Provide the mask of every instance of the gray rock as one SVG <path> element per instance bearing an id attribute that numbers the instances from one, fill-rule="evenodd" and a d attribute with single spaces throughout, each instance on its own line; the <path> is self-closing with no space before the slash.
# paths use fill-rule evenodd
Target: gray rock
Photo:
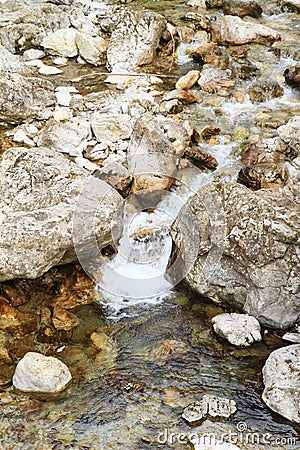
<path id="1" fill-rule="evenodd" d="M 40 74 L 45 75 L 55 75 L 63 73 L 64 72 L 60 69 L 54 66 L 50 66 L 43 64 L 39 66 L 38 71 Z"/>
<path id="2" fill-rule="evenodd" d="M 232 344 L 239 347 L 249 347 L 252 343 L 261 341 L 262 339 L 260 329 L 260 325 L 258 321 L 255 317 L 243 314 L 231 313 L 233 314 L 225 313 L 224 314 L 220 314 L 212 318 L 212 322 L 215 333 L 219 336 L 226 339 Z"/>
<path id="3" fill-rule="evenodd" d="M 273 411 L 294 422 L 300 423 L 300 344 L 296 344 L 281 348 L 272 352 L 268 358 L 263 369 L 263 380 L 265 387 L 262 396 L 263 400 Z"/>
<path id="4" fill-rule="evenodd" d="M 58 6 L 48 2 L 42 2 L 38 0 L 9 0 L 0 7 L 0 39 L 5 47 L 9 50 L 14 53 L 20 50 L 25 50 L 30 47 L 39 46 L 44 36 L 48 33 L 61 28 L 68 28 L 70 25 L 70 10 L 66 5 Z"/>
<path id="5" fill-rule="evenodd" d="M 45 53 L 41 50 L 32 48 L 33 49 L 25 50 L 22 56 L 25 61 L 29 61 L 37 59 L 40 59 L 45 57 Z"/>
<path id="6" fill-rule="evenodd" d="M 176 157 L 183 155 L 190 142 L 190 137 L 184 127 L 173 121 L 162 116 L 155 117 L 150 114 L 145 114 L 136 121 L 129 145 L 129 171 L 134 175 L 133 190 L 135 192 L 144 189 L 150 189 L 155 190 L 164 189 L 168 189 L 173 182 L 172 178 L 176 170 Z"/>
<path id="7" fill-rule="evenodd" d="M 296 152 L 299 157 L 300 153 L 300 116 L 295 116 L 286 123 L 288 124 L 283 125 L 277 129 L 279 137 L 285 142 Z"/>
<path id="8" fill-rule="evenodd" d="M 78 49 L 76 43 L 76 37 L 77 31 L 73 28 L 63 28 L 65 29 L 60 29 L 52 33 L 50 33 L 42 39 L 41 46 L 46 50 L 48 54 L 54 55 L 58 55 L 62 57 L 75 57 L 78 53 Z"/>
<path id="9" fill-rule="evenodd" d="M 202 70 L 198 83 L 201 89 L 204 91 L 212 93 L 217 93 L 225 96 L 229 94 L 229 90 L 235 85 L 235 81 L 232 79 L 232 75 L 230 70 L 226 70 L 210 67 L 209 67 Z"/>
<path id="10" fill-rule="evenodd" d="M 14 124 L 21 123 L 33 119 L 47 119 L 50 115 L 51 111 L 50 107 L 54 106 L 56 102 L 54 92 L 54 87 L 51 82 L 42 79 L 31 77 L 26 78 L 18 73 L 11 74 L 7 73 L 0 75 L 0 120 Z"/>
<path id="11" fill-rule="evenodd" d="M 64 390 L 70 382 L 72 378 L 72 376 L 67 366 L 63 362 L 56 358 L 49 356 L 45 356 L 35 352 L 29 352 L 18 362 L 13 378 L 13 384 L 16 389 L 26 392 L 49 393 L 58 393 Z"/>
<path id="12" fill-rule="evenodd" d="M 108 45 L 107 52 L 107 58 L 108 68 L 115 73 L 123 70 L 135 70 L 136 67 L 151 63 L 155 58 L 160 39 L 166 28 L 167 21 L 160 15 L 150 11 L 136 11 L 124 10 L 114 14 L 114 22 L 112 26 L 112 31 L 111 38 Z"/>
<path id="13" fill-rule="evenodd" d="M 207 186 L 199 190 L 189 203 L 191 220 L 195 220 L 198 226 L 200 243 L 198 256 L 193 268 L 187 276 L 187 282 L 200 294 L 218 302 L 226 303 L 242 309 L 259 320 L 261 324 L 272 327 L 285 329 L 295 324 L 300 319 L 300 270 L 299 257 L 300 253 L 299 242 L 300 227 L 299 223 L 300 207 L 289 192 L 262 190 L 253 192 L 244 186 L 237 184 L 220 183 Z M 190 241 L 181 242 L 180 227 L 175 223 L 173 229 L 173 237 L 180 250 L 188 255 L 192 251 L 195 238 L 191 236 Z"/>
<path id="14" fill-rule="evenodd" d="M 74 215 L 74 209 L 78 196 L 89 178 L 89 173 L 72 162 L 56 151 L 43 147 L 37 147 L 33 149 L 23 148 L 13 148 L 6 151 L 0 161 L 0 281 L 18 278 L 37 278 L 54 266 L 70 262 L 76 261 L 72 232 L 72 222 Z M 123 199 L 114 189 L 107 185 L 107 194 L 102 200 L 97 212 L 96 233 L 100 245 L 110 243 L 110 222 L 115 211 Z M 82 230 L 82 246 L 86 241 Z M 94 191 L 97 195 L 97 184 Z"/>
<path id="15" fill-rule="evenodd" d="M 128 114 L 116 114 L 102 113 L 96 110 L 91 117 L 91 127 L 94 134 L 98 142 L 100 142 L 109 145 L 116 143 L 122 140 L 129 139 L 132 131 L 131 118 Z"/>
<path id="16" fill-rule="evenodd" d="M 102 37 L 98 36 L 94 37 L 89 35 L 85 33 L 81 33 L 77 32 L 75 41 L 79 51 L 79 53 L 84 60 L 96 66 L 104 65 L 106 62 L 106 55 L 107 43 Z"/>
<path id="17" fill-rule="evenodd" d="M 43 145 L 57 151 L 68 154 L 71 156 L 82 156 L 83 151 L 86 150 L 88 143 L 88 138 L 90 137 L 91 133 L 89 121 L 80 117 L 75 117 L 65 123 L 57 122 L 52 119 L 48 121 L 41 134 L 38 141 L 38 145 Z"/>
<path id="18" fill-rule="evenodd" d="M 13 54 L 0 44 L 0 72 L 21 73 L 25 73 L 27 70 L 27 68 L 19 56 Z"/>
<path id="19" fill-rule="evenodd" d="M 237 45 L 245 44 L 251 42 L 255 43 L 268 44 L 280 40 L 280 34 L 268 27 L 254 22 L 246 21 L 240 18 L 241 17 L 227 15 L 223 16 L 216 14 L 213 21 L 211 21 L 211 25 L 212 41 L 224 45 L 230 44 Z"/>
<path id="20" fill-rule="evenodd" d="M 285 333 L 282 338 L 284 340 L 295 343 L 299 343 L 300 345 L 300 333 L 298 332 L 287 332 L 289 333 Z"/>

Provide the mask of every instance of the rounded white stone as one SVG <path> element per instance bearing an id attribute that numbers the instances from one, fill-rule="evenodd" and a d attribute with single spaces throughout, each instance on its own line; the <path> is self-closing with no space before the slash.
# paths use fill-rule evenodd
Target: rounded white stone
<path id="1" fill-rule="evenodd" d="M 72 376 L 67 366 L 63 362 L 56 358 L 50 356 L 48 357 L 35 352 L 28 352 L 19 362 L 16 368 L 13 378 L 13 384 L 16 389 L 27 392 L 52 393 L 56 393 L 64 390 L 72 378 Z"/>

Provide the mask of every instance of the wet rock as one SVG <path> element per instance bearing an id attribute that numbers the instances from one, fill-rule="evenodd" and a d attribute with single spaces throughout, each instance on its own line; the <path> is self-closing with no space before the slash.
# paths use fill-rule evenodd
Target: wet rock
<path id="1" fill-rule="evenodd" d="M 252 166 L 249 166 L 241 169 L 238 175 L 237 181 L 242 184 L 255 191 L 261 189 L 268 188 L 277 189 L 284 186 L 284 179 L 282 171 L 283 167 L 280 165 L 272 163 L 263 163 Z"/>
<path id="2" fill-rule="evenodd" d="M 185 75 L 180 78 L 179 79 L 176 84 L 176 89 L 182 90 L 186 90 L 191 88 L 195 85 L 199 78 L 200 74 L 200 72 L 196 70 L 191 70 L 193 71 L 190 71 Z"/>
<path id="3" fill-rule="evenodd" d="M 38 353 L 32 352 L 28 352 L 19 362 L 16 368 L 13 378 L 13 384 L 16 389 L 25 392 L 50 393 L 58 393 L 62 391 L 67 387 L 71 380 L 72 376 L 67 366 L 63 362 L 56 358 L 50 356 L 48 357 Z"/>
<path id="4" fill-rule="evenodd" d="M 147 190 L 168 189 L 172 183 L 172 177 L 176 170 L 176 157 L 183 155 L 190 142 L 190 137 L 184 127 L 173 121 L 162 116 L 153 117 L 151 114 L 146 114 L 136 121 L 129 146 L 129 170 L 133 177 L 133 184 L 132 188 L 133 192 L 145 189 Z"/>
<path id="5" fill-rule="evenodd" d="M 163 104 L 162 105 L 162 112 L 165 111 L 170 114 L 176 114 L 180 113 L 183 109 L 183 105 L 178 99 L 174 99 L 168 101 Z"/>
<path id="6" fill-rule="evenodd" d="M 225 96 L 229 95 L 229 90 L 235 85 L 235 81 L 231 78 L 231 74 L 230 70 L 226 70 L 214 68 L 207 68 L 202 70 L 201 75 L 198 81 L 199 86 L 203 91 L 211 93 L 217 93 L 220 95 Z"/>
<path id="7" fill-rule="evenodd" d="M 66 28 L 64 29 L 60 29 L 54 32 L 49 34 L 42 39 L 41 46 L 46 50 L 48 54 L 54 55 L 58 55 L 64 57 L 75 57 L 78 53 L 78 49 L 76 43 L 76 37 L 77 31 L 73 28 Z"/>
<path id="8" fill-rule="evenodd" d="M 267 404 L 267 406 L 277 413 L 294 422 L 300 423 L 300 409 L 299 394 L 300 372 L 300 344 L 295 344 L 275 350 L 270 355 L 267 360 L 263 369 L 263 380 L 265 387 L 262 396 L 263 401 Z"/>
<path id="9" fill-rule="evenodd" d="M 0 72 L 21 73 L 27 72 L 27 68 L 24 64 L 19 56 L 13 54 L 9 51 L 2 45 L 0 45 Z"/>
<path id="10" fill-rule="evenodd" d="M 187 353 L 188 349 L 187 345 L 184 342 L 173 339 L 170 339 L 163 342 L 156 348 L 152 350 L 148 353 L 147 358 L 152 362 L 160 366 L 165 364 L 171 360 L 175 360 L 183 357 Z"/>
<path id="11" fill-rule="evenodd" d="M 203 63 L 207 64 L 211 64 L 218 68 L 220 63 L 220 59 L 221 51 L 219 47 L 216 43 L 211 42 L 201 45 L 194 45 L 187 47 L 186 51 L 188 55 L 192 57 L 196 62 L 203 64 Z"/>
<path id="12" fill-rule="evenodd" d="M 108 335 L 103 332 L 93 332 L 90 337 L 92 345 L 98 352 L 102 352 L 103 351 L 107 353 L 111 351 L 113 348 L 113 344 L 112 340 Z"/>
<path id="13" fill-rule="evenodd" d="M 106 62 L 106 55 L 107 43 L 102 37 L 98 36 L 91 36 L 87 34 L 77 32 L 75 41 L 78 48 L 79 54 L 83 57 L 85 61 L 96 66 L 104 65 Z"/>
<path id="14" fill-rule="evenodd" d="M 111 36 L 107 50 L 107 62 L 109 69 L 113 72 L 117 72 L 124 70 L 134 70 L 138 67 L 152 62 L 155 58 L 157 49 L 162 35 L 166 29 L 167 21 L 160 15 L 147 10 L 141 11 L 122 10 L 115 14 L 113 27 Z"/>
<path id="15" fill-rule="evenodd" d="M 255 43 L 268 44 L 280 40 L 280 34 L 268 27 L 254 22 L 246 21 L 238 17 L 229 15 L 223 16 L 216 14 L 211 22 L 212 41 L 222 45 L 232 44 L 235 45 L 240 45 L 252 42 Z"/>
<path id="16" fill-rule="evenodd" d="M 232 344 L 238 347 L 249 347 L 252 343 L 261 341 L 262 339 L 260 329 L 260 325 L 258 321 L 255 317 L 243 314 L 230 313 L 225 313 L 219 315 L 212 318 L 212 322 L 215 333 L 220 337 L 224 338 Z"/>
<path id="17" fill-rule="evenodd" d="M 285 11 L 298 12 L 299 14 L 300 10 L 300 1 L 298 0 L 281 0 L 281 3 L 280 1 L 283 10 Z"/>
<path id="18" fill-rule="evenodd" d="M 223 4 L 223 0 L 207 0 L 205 1 L 207 8 L 216 9 L 221 9 Z"/>
<path id="19" fill-rule="evenodd" d="M 50 108 L 55 105 L 54 86 L 49 81 L 37 78 L 30 77 L 26 78 L 18 73 L 11 74 L 7 73 L 0 75 L 0 120 L 14 124 L 20 123 L 34 119 L 46 119 L 50 116 L 51 110 Z"/>
<path id="20" fill-rule="evenodd" d="M 202 401 L 193 403 L 185 408 L 183 412 L 182 416 L 188 423 L 192 424 L 204 420 L 207 416 L 214 417 L 223 417 L 228 418 L 232 415 L 237 411 L 236 404 L 234 400 L 219 397 L 211 395 L 203 395 Z"/>
<path id="21" fill-rule="evenodd" d="M 196 93 L 189 91 L 176 89 L 165 93 L 163 98 L 165 101 L 178 100 L 184 104 L 188 104 L 196 102 L 200 102 L 203 100 L 198 96 L 194 94 Z"/>
<path id="22" fill-rule="evenodd" d="M 57 306 L 56 306 L 53 311 L 53 315 L 52 320 L 54 326 L 56 330 L 70 331 L 71 330 L 79 325 L 79 321 L 77 317 L 72 313 L 68 311 Z"/>
<path id="23" fill-rule="evenodd" d="M 278 137 L 270 138 L 249 146 L 243 151 L 241 161 L 246 167 L 242 168 L 238 176 L 238 182 L 246 185 L 251 189 L 255 190 L 263 188 L 271 188 L 283 186 L 287 177 L 286 172 L 286 162 L 291 162 L 297 156 L 297 152 L 287 145 L 283 140 Z"/>
<path id="24" fill-rule="evenodd" d="M 37 325 L 37 321 L 35 316 L 31 314 L 23 313 L 8 304 L 2 303 L 4 304 L 0 304 L 0 329 L 4 330 L 12 334 L 19 334 L 24 335 L 30 333 L 36 329 Z"/>
<path id="25" fill-rule="evenodd" d="M 283 125 L 277 129 L 278 134 L 281 139 L 299 155 L 300 149 L 300 116 L 295 116 L 286 123 L 288 124 Z"/>
<path id="26" fill-rule="evenodd" d="M 300 87 L 300 66 L 293 66 L 291 67 L 286 69 L 284 72 L 285 81 L 290 85 L 294 87 Z"/>
<path id="27" fill-rule="evenodd" d="M 215 170 L 217 168 L 218 164 L 216 159 L 206 151 L 199 146 L 195 147 L 188 148 L 186 152 L 185 151 L 185 156 L 189 161 L 190 159 L 191 163 L 202 170 L 207 169 L 211 170 Z"/>
<path id="28" fill-rule="evenodd" d="M 45 146 L 59 152 L 68 154 L 71 156 L 81 156 L 84 150 L 86 150 L 91 133 L 89 121 L 80 117 L 76 117 L 64 123 L 56 121 L 52 119 L 48 121 L 41 133 L 37 142 L 39 146 Z"/>
<path id="29" fill-rule="evenodd" d="M 75 203 L 90 174 L 72 162 L 56 151 L 43 147 L 37 147 L 30 149 L 20 147 L 6 150 L 0 161 L 0 209 L 1 213 L 0 232 L 0 281 L 18 278 L 36 278 L 44 273 L 54 266 L 76 260 L 73 243 L 72 230 Z M 110 221 L 122 198 L 117 192 L 110 188 L 98 209 L 96 234 L 103 245 L 109 244 L 110 237 Z M 83 232 L 82 243 L 88 239 Z"/>
<path id="30" fill-rule="evenodd" d="M 68 28 L 70 25 L 70 9 L 63 6 L 57 6 L 47 2 L 39 2 L 31 0 L 9 0 L 0 6 L 0 39 L 5 47 L 10 51 L 14 53 L 34 47 L 39 47 L 43 38 L 46 34 L 62 28 Z"/>
<path id="31" fill-rule="evenodd" d="M 258 75 L 259 71 L 258 67 L 251 62 L 251 61 L 247 59 L 243 59 L 242 61 L 240 60 L 231 61 L 230 66 L 232 73 L 233 77 L 235 78 L 244 79 L 248 79 L 252 77 Z"/>
<path id="32" fill-rule="evenodd" d="M 210 27 L 209 25 L 209 21 L 208 17 L 203 14 L 199 13 L 189 12 L 191 13 L 188 13 L 184 16 L 185 20 L 193 22 L 200 28 L 206 31 L 208 31 Z"/>
<path id="33" fill-rule="evenodd" d="M 251 86 L 248 91 L 249 95 L 250 98 L 252 102 L 264 102 L 273 98 L 277 98 L 282 96 L 284 92 L 284 89 L 280 86 L 278 82 L 270 81 L 261 81 L 263 82 L 258 82 Z"/>
<path id="34" fill-rule="evenodd" d="M 250 16 L 255 18 L 259 18 L 263 11 L 260 5 L 254 0 L 223 0 L 223 4 L 222 7 L 225 14 L 229 15 L 242 17 L 246 16 Z"/>
<path id="35" fill-rule="evenodd" d="M 299 301 L 300 297 L 299 284 L 299 206 L 289 192 L 264 190 L 253 192 L 244 186 L 237 184 L 219 183 L 202 188 L 190 202 L 192 217 L 198 225 L 200 243 L 198 256 L 194 265 L 187 277 L 188 282 L 197 292 L 213 301 L 230 304 L 257 318 L 261 324 L 271 327 L 286 329 L 295 324 L 300 319 Z M 175 222 L 172 233 L 173 239 L 183 253 L 187 255 L 194 250 L 191 246 L 195 239 L 192 235 L 189 242 L 181 242 L 180 231 L 177 231 Z M 207 258 L 213 258 L 207 266 Z M 214 205 L 213 209 L 208 205 Z"/>

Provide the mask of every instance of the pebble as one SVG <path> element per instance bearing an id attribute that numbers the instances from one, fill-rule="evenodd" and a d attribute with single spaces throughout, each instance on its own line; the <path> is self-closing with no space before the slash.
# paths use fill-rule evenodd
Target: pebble
<path id="1" fill-rule="evenodd" d="M 27 136 L 25 132 L 21 129 L 18 129 L 15 133 L 13 137 L 13 141 L 16 142 L 20 143 L 24 143 L 32 147 L 33 147 L 36 145 L 34 141 Z"/>
<path id="2" fill-rule="evenodd" d="M 13 378 L 13 384 L 16 389 L 26 392 L 51 393 L 57 393 L 63 391 L 67 386 L 71 380 L 72 376 L 67 366 L 63 362 L 56 358 L 49 356 L 50 357 L 34 352 L 28 352 L 19 362 L 16 368 Z"/>
<path id="3" fill-rule="evenodd" d="M 190 71 L 186 74 L 180 78 L 178 80 L 175 87 L 177 88 L 175 89 L 186 90 L 192 88 L 196 83 L 198 80 L 200 76 L 200 72 L 197 70 L 193 70 L 191 71 Z"/>
<path id="4" fill-rule="evenodd" d="M 45 53 L 41 50 L 32 48 L 25 51 L 24 51 L 23 55 L 23 59 L 27 61 L 37 60 L 45 57 Z"/>
<path id="5" fill-rule="evenodd" d="M 52 66 L 48 66 L 44 64 L 42 64 L 39 68 L 38 72 L 43 75 L 55 75 L 63 73 L 64 72 L 60 69 L 56 67 Z"/>
<path id="6" fill-rule="evenodd" d="M 68 64 L 68 59 L 65 57 L 53 57 L 52 59 L 52 63 L 56 65 L 64 66 Z"/>
<path id="7" fill-rule="evenodd" d="M 55 96 L 56 95 L 58 105 L 67 107 L 70 105 L 71 97 L 71 93 L 76 93 L 78 92 L 76 88 L 71 86 L 60 86 L 56 88 Z"/>

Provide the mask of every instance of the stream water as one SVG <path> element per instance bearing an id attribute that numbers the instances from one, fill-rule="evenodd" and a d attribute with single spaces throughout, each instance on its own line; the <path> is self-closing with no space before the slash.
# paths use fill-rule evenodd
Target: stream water
<path id="1" fill-rule="evenodd" d="M 10 337 L 10 349 L 15 356 L 34 350 L 63 358 L 73 374 L 74 382 L 57 399 L 44 401 L 15 393 L 11 388 L 0 390 L 0 448 L 14 450 L 83 449 L 100 450 L 117 449 L 132 450 L 169 449 L 186 450 L 192 447 L 186 442 L 178 442 L 178 434 L 189 436 L 191 432 L 215 432 L 217 438 L 223 431 L 258 433 L 260 442 L 254 446 L 240 443 L 240 449 L 297 449 L 298 428 L 269 410 L 260 399 L 263 390 L 261 370 L 267 357 L 272 350 L 283 345 L 280 335 L 272 331 L 265 333 L 263 342 L 248 349 L 237 349 L 218 340 L 211 330 L 210 318 L 224 311 L 193 294 L 183 283 L 176 291 L 164 277 L 172 245 L 168 229 L 179 211 L 178 206 L 192 193 L 178 187 L 160 201 L 155 212 L 140 211 L 127 217 L 127 232 L 120 241 L 118 254 L 105 265 L 103 285 L 98 286 L 98 301 L 75 310 L 80 323 L 69 340 L 64 343 L 46 342 L 28 335 L 22 338 Z M 272 125 L 300 112 L 299 92 L 286 86 L 283 75 L 285 68 L 293 65 L 299 56 L 300 19 L 298 14 L 282 13 L 276 2 L 266 1 L 261 21 L 283 33 L 281 56 L 271 48 L 251 44 L 250 59 L 260 67 L 262 80 L 272 78 L 284 86 L 284 96 L 254 105 L 246 94 L 244 103 L 207 93 L 202 102 L 187 106 L 181 114 L 182 120 L 189 120 L 197 129 L 213 124 L 222 128 L 222 137 L 213 145 L 203 144 L 218 161 L 216 172 L 189 172 L 188 176 L 194 189 L 216 180 L 234 181 L 240 168 L 239 149 L 242 141 L 257 142 L 263 138 L 275 136 L 276 127 Z M 231 419 L 213 423 L 206 421 L 202 428 L 191 428 L 181 417 L 182 409 L 192 401 L 200 400 L 204 393 L 235 399 L 238 411 Z M 185 1 L 139 0 L 126 5 L 131 8 L 148 8 L 164 14 L 175 26 L 183 26 L 182 16 L 190 11 Z M 183 45 L 173 63 L 172 73 L 179 76 L 198 66 L 185 56 Z M 84 79 L 75 84 L 80 93 L 86 93 L 108 88 L 98 79 Z M 115 281 L 115 276 L 128 278 L 129 273 L 134 281 L 118 292 L 108 289 Z M 19 308 L 24 312 L 33 311 L 37 301 L 42 299 L 44 287 L 33 296 L 32 301 Z M 64 75 L 71 77 L 92 69 L 80 68 L 74 62 L 64 69 Z M 154 228 L 150 240 L 131 237 L 146 228 Z M 167 73 L 169 69 L 159 60 L 148 70 Z M 93 333 L 101 344 L 101 352 L 97 351 L 91 340 Z M 66 83 L 60 76 L 54 79 L 57 85 Z M 242 81 L 241 90 L 246 91 L 248 81 Z M 262 439 L 267 433 L 270 438 L 266 444 Z M 2 135 L 8 129 L 0 129 Z M 153 288 L 153 277 L 157 281 Z M 144 295 L 149 286 L 149 294 Z"/>

